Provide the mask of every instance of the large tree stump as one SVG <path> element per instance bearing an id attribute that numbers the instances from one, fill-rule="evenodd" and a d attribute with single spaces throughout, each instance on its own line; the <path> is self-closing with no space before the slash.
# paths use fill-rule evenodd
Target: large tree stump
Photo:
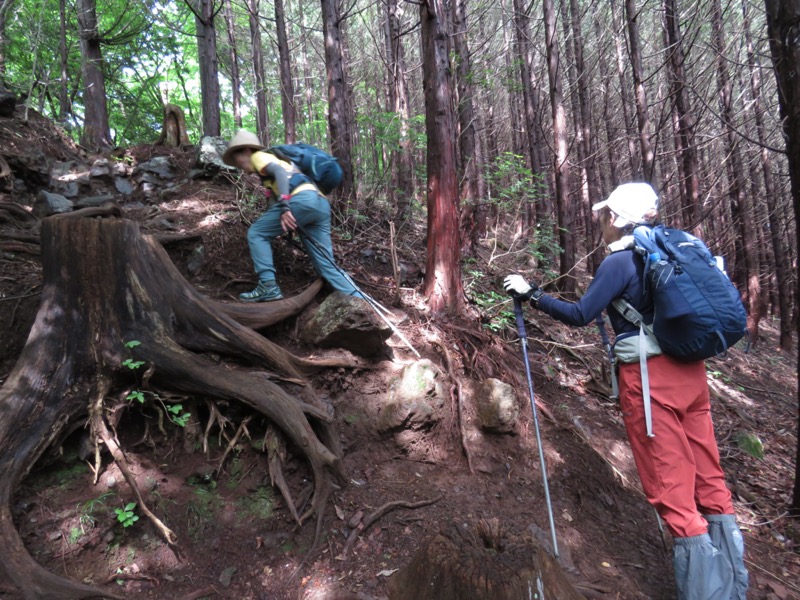
<path id="1" fill-rule="evenodd" d="M 454 524 L 443 530 L 422 546 L 410 563 L 395 574 L 389 582 L 389 595 L 391 600 L 525 600 L 532 598 L 566 600 L 583 600 L 583 596 L 575 590 L 560 567 L 530 535 L 513 535 L 500 527 L 498 520 L 480 521 L 476 533 Z"/>
<path id="2" fill-rule="evenodd" d="M 335 479 L 342 477 L 340 455 L 331 417 L 318 400 L 303 376 L 319 364 L 296 357 L 228 316 L 220 303 L 209 302 L 186 282 L 155 238 L 141 235 L 135 223 L 120 219 L 100 220 L 47 218 L 41 222 L 41 254 L 43 270 L 42 302 L 26 345 L 0 394 L 0 566 L 29 599 L 57 599 L 111 597 L 115 594 L 58 577 L 38 565 L 27 552 L 12 521 L 10 507 L 13 491 L 44 451 L 77 418 L 85 419 L 89 405 L 103 400 L 116 383 L 129 381 L 130 373 L 120 365 L 130 354 L 148 364 L 148 385 L 202 396 L 242 401 L 268 417 L 306 457 L 314 476 L 314 497 L 300 522 L 316 514 L 319 525 Z M 201 351 L 236 356 L 260 367 L 259 373 L 228 369 L 201 356 Z M 275 372 L 275 379 L 294 382 L 298 398 L 264 377 L 264 365 Z M 141 343 L 130 351 L 123 344 L 134 339 Z"/>

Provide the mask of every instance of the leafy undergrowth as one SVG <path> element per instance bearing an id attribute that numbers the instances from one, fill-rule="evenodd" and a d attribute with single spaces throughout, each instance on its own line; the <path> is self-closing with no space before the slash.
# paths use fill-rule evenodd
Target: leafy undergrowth
<path id="1" fill-rule="evenodd" d="M 104 454 L 97 484 L 89 464 L 84 430 L 80 427 L 42 461 L 22 484 L 14 500 L 15 520 L 31 554 L 48 569 L 76 580 L 105 585 L 127 598 L 332 598 L 385 598 L 390 574 L 405 565 L 426 538 L 451 521 L 473 526 L 480 518 L 496 518 L 514 531 L 530 531 L 547 545 L 550 531 L 518 342 L 509 321 L 510 305 L 496 284 L 507 271 L 526 268 L 524 248 L 506 239 L 507 256 L 497 260 L 494 241 L 479 249 L 464 271 L 474 319 L 454 322 L 431 321 L 425 313 L 414 276 L 425 263 L 422 229 L 409 225 L 398 233 L 398 253 L 407 273 L 401 300 L 409 319 L 398 326 L 422 355 L 456 375 L 465 387 L 464 437 L 475 471 L 471 473 L 463 451 L 455 401 L 448 405 L 447 416 L 430 429 L 383 434 L 374 426 L 391 379 L 415 357 L 397 338 L 390 339 L 393 357 L 362 370 L 330 370 L 317 375 L 313 385 L 333 403 L 348 483 L 335 493 L 324 523 L 322 546 L 313 554 L 314 522 L 296 527 L 279 492 L 271 487 L 265 451 L 266 423 L 245 407 L 197 398 L 180 399 L 190 419 L 181 427 L 156 402 L 132 403 L 116 427 L 149 507 L 178 535 L 180 557 L 164 543 L 134 500 L 119 471 Z M 603 355 L 594 329 L 572 330 L 532 311 L 527 314 L 531 357 L 561 559 L 571 577 L 596 597 L 631 599 L 674 598 L 669 543 L 641 492 L 618 409 L 608 398 Z M 746 355 L 739 347 L 707 366 L 723 463 L 746 539 L 752 599 L 800 598 L 800 525 L 786 518 L 797 442 L 796 367 L 794 358 L 777 352 L 776 328 L 765 321 L 760 346 Z M 211 297 L 230 299 L 253 284 L 242 218 L 258 214 L 246 192 L 238 203 L 229 184 L 192 182 L 181 186 L 159 209 L 177 231 L 200 231 L 205 262 L 190 275 L 186 263 L 198 254 L 196 242 L 170 247 L 171 257 L 195 286 Z M 339 262 L 385 305 L 393 302 L 387 227 L 378 219 L 345 221 L 335 240 Z M 0 303 L 0 318 L 14 351 L 0 358 L 0 377 L 6 378 L 36 310 L 36 259 L 6 255 L 0 261 L 5 294 L 27 297 Z M 477 428 L 469 393 L 474 383 L 492 375 L 517 386 L 522 417 L 513 435 L 487 435 Z M 313 276 L 308 260 L 289 241 L 276 244 L 280 280 L 287 295 L 307 284 Z M 363 518 L 387 503 L 400 500 L 415 503 L 435 501 L 425 507 L 393 509 L 361 532 L 349 548 L 346 542 Z M 299 497 L 310 484 L 308 468 L 287 449 L 286 481 Z M 298 341 L 294 319 L 266 330 L 265 335 L 299 353 L 312 352 Z M 124 206 L 126 216 L 152 227 L 153 206 Z M 223 430 L 205 428 L 215 410 L 229 421 Z M 0 598 L 18 598 L 11 583 L 0 579 Z"/>

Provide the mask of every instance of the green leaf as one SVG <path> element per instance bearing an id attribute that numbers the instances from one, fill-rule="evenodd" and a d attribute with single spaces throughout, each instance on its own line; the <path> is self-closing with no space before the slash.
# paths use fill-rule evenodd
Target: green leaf
<path id="1" fill-rule="evenodd" d="M 739 448 L 758 459 L 763 459 L 765 455 L 763 444 L 758 436 L 750 432 L 740 431 L 736 437 L 736 441 Z"/>
<path id="2" fill-rule="evenodd" d="M 141 342 L 137 340 L 132 340 L 130 341 L 125 343 L 125 347 L 130 348 L 128 349 L 133 348 L 138 346 L 141 345 Z"/>
<path id="3" fill-rule="evenodd" d="M 136 503 L 131 502 L 133 503 L 129 503 L 125 506 L 125 510 L 128 511 L 133 511 L 136 507 Z"/>
<path id="4" fill-rule="evenodd" d="M 145 403 L 145 397 L 142 391 L 137 390 L 133 390 L 126 396 L 126 400 L 130 401 L 135 400 L 141 403 Z"/>

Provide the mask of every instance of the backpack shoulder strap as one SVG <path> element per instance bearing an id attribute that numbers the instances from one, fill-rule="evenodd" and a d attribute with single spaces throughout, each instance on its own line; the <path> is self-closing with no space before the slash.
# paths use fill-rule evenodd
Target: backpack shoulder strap
<path id="1" fill-rule="evenodd" d="M 634 325 L 638 327 L 642 327 L 649 335 L 654 335 L 653 329 L 652 325 L 648 325 L 644 323 L 643 316 L 629 302 L 622 298 L 617 298 L 612 302 L 612 306 L 619 312 L 621 316 Z"/>

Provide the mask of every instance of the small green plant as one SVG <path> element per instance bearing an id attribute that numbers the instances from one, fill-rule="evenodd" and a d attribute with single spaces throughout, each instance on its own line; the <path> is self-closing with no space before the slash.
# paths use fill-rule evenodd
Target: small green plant
<path id="1" fill-rule="evenodd" d="M 137 370 L 146 363 L 144 361 L 140 361 L 134 360 L 132 356 L 122 362 L 122 365 L 132 370 Z M 130 350 L 142 344 L 137 340 L 131 340 L 124 344 L 126 348 Z"/>
<path id="2" fill-rule="evenodd" d="M 131 502 L 125 505 L 123 509 L 117 508 L 114 511 L 117 517 L 117 521 L 121 523 L 124 528 L 132 527 L 139 519 L 139 516 L 135 514 L 136 503 Z"/>
<path id="3" fill-rule="evenodd" d="M 148 392 L 137 389 L 132 389 L 126 396 L 126 400 L 130 402 L 135 401 L 144 405 L 148 395 L 158 401 L 170 421 L 177 426 L 182 427 L 186 426 L 191 416 L 190 412 L 184 412 L 182 404 L 166 405 L 162 399 L 156 394 L 152 392 Z M 137 370 L 145 364 L 145 361 L 137 361 L 131 356 L 122 362 L 122 365 L 133 371 Z M 129 351 L 141 345 L 141 342 L 137 340 L 131 340 L 123 344 Z"/>
<path id="4" fill-rule="evenodd" d="M 74 545 L 83 537 L 84 533 L 81 527 L 72 527 L 68 537 L 68 541 L 69 545 Z"/>
<path id="5" fill-rule="evenodd" d="M 168 406 L 164 405 L 170 420 L 176 425 L 180 427 L 185 427 L 191 417 L 191 413 L 183 412 L 183 408 L 181 404 L 175 404 Z"/>
<path id="6" fill-rule="evenodd" d="M 736 441 L 739 448 L 758 459 L 763 459 L 765 455 L 763 444 L 758 436 L 750 432 L 740 431 L 736 437 Z"/>
<path id="7" fill-rule="evenodd" d="M 126 396 L 126 400 L 131 401 L 135 400 L 141 403 L 145 403 L 145 398 L 144 393 L 138 390 L 133 390 Z"/>

